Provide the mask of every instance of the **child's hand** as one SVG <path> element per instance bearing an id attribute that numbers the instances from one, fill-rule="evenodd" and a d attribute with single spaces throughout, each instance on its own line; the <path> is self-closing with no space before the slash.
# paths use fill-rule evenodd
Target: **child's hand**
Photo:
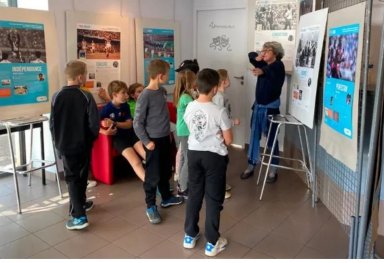
<path id="1" fill-rule="evenodd" d="M 236 118 L 232 120 L 232 122 L 234 126 L 239 125 L 240 125 L 240 120 L 237 118 Z"/>
<path id="2" fill-rule="evenodd" d="M 150 141 L 145 147 L 149 150 L 151 151 L 155 149 L 155 143 L 152 141 Z"/>
<path id="3" fill-rule="evenodd" d="M 114 122 L 114 121 L 108 118 L 106 118 L 101 121 L 101 126 L 105 128 L 107 128 L 113 126 Z"/>
<path id="4" fill-rule="evenodd" d="M 106 134 L 109 135 L 115 135 L 117 131 L 117 128 L 112 126 L 113 125 L 109 126 L 110 127 L 106 130 Z"/>

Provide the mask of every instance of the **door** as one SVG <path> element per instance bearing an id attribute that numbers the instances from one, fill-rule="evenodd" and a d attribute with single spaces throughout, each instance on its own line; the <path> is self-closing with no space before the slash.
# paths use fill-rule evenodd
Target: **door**
<path id="1" fill-rule="evenodd" d="M 248 143 L 248 139 L 249 121 L 250 102 L 254 97 L 249 100 L 244 83 L 244 74 L 246 73 L 247 63 L 247 12 L 245 8 L 233 8 L 229 9 L 197 10 L 196 47 L 196 56 L 199 63 L 200 69 L 207 68 L 219 69 L 222 68 L 227 70 L 229 74 L 231 85 L 226 91 L 231 104 L 232 118 L 240 118 L 240 125 L 233 127 L 234 138 L 233 144 L 243 148 L 245 143 Z"/>

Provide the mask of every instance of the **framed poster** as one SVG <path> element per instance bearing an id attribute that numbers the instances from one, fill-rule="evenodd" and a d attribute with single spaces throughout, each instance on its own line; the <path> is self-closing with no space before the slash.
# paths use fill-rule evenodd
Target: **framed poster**
<path id="1" fill-rule="evenodd" d="M 167 85 L 175 85 L 175 70 L 179 62 L 179 37 L 178 32 L 179 25 L 173 22 L 162 20 L 140 19 L 136 19 L 136 41 L 137 63 L 137 79 L 145 85 L 149 84 L 149 79 L 147 73 L 148 64 L 154 59 L 161 59 L 167 62 L 170 66 L 169 79 Z"/>
<path id="2" fill-rule="evenodd" d="M 53 14 L 46 11 L 27 10 L 15 8 L 0 8 L 0 34 L 1 38 L 0 49 L 0 99 L 1 119 L 5 119 L 21 117 L 32 117 L 44 114 L 50 112 L 50 99 L 55 90 L 59 86 L 58 61 L 57 38 Z"/>
<path id="3" fill-rule="evenodd" d="M 330 13 L 328 19 L 325 54 L 324 84 L 323 91 L 323 109 L 320 138 L 320 145 L 331 155 L 346 165 L 351 170 L 356 171 L 357 160 L 358 116 L 360 73 L 362 65 L 362 55 L 364 31 L 365 7 L 365 2 Z M 346 149 L 348 149 L 348 153 L 346 155 Z"/>
<path id="4" fill-rule="evenodd" d="M 66 13 L 67 21 L 67 54 L 68 60 L 77 59 L 83 60 L 87 65 L 87 80 L 84 87 L 91 92 L 95 100 L 99 105 L 105 102 L 99 98 L 98 93 L 101 88 L 106 89 L 111 81 L 116 80 L 121 80 L 129 84 L 128 74 L 121 74 L 121 71 L 128 72 L 128 52 L 129 48 L 120 48 L 123 47 L 128 47 L 128 26 L 129 22 L 128 18 L 117 17 L 108 15 L 69 11 Z"/>
<path id="5" fill-rule="evenodd" d="M 298 1 L 294 0 L 253 0 L 251 6 L 254 29 L 254 33 L 250 36 L 254 35 L 254 44 L 253 49 L 257 51 L 261 50 L 264 43 L 268 41 L 276 41 L 281 43 L 285 51 L 285 55 L 282 60 L 286 70 L 291 72 L 295 45 L 296 31 L 298 20 Z"/>
<path id="6" fill-rule="evenodd" d="M 290 114 L 308 127 L 312 129 L 313 125 L 315 107 L 318 84 L 318 78 L 323 45 L 324 36 L 327 18 L 328 10 L 327 8 L 303 15 L 300 19 L 299 26 L 297 32 L 297 39 L 291 82 L 291 92 L 289 102 L 290 105 L 289 110 Z"/>

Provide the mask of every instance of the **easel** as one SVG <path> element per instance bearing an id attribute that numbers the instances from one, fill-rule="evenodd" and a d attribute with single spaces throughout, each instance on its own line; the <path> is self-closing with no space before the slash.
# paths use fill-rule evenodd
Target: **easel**
<path id="1" fill-rule="evenodd" d="M 56 164 L 56 154 L 54 150 L 54 160 L 50 161 L 44 160 L 44 143 L 43 136 L 41 136 L 41 152 L 42 156 L 41 160 L 32 159 L 33 135 L 33 128 L 40 127 L 41 129 L 41 134 L 43 134 L 43 122 L 48 120 L 48 118 L 43 116 L 38 116 L 36 117 L 26 117 L 11 119 L 4 120 L 0 120 L 0 125 L 5 127 L 8 136 L 8 140 L 11 157 L 11 168 L 0 167 L 0 171 L 4 172 L 8 172 L 13 174 L 15 188 L 18 208 L 18 213 L 22 213 L 21 207 L 20 200 L 19 188 L 17 175 L 20 174 L 24 175 L 28 173 L 28 185 L 31 186 L 31 173 L 38 170 L 42 170 L 43 173 L 42 178 L 42 182 L 45 186 L 45 169 L 51 166 L 55 166 L 56 171 L 55 175 L 57 183 L 60 196 L 62 199 L 62 194 L 58 172 Z M 14 131 L 23 131 L 29 128 L 31 134 L 30 141 L 30 157 L 29 162 L 16 166 L 14 152 L 14 148 L 11 133 Z"/>
<path id="2" fill-rule="evenodd" d="M 269 115 L 268 117 L 270 124 L 266 141 L 264 149 L 261 160 L 261 165 L 257 181 L 257 185 L 259 184 L 259 180 L 261 175 L 263 166 L 266 166 L 265 175 L 264 174 L 263 184 L 259 200 L 262 200 L 262 198 L 269 170 L 271 166 L 274 167 L 291 170 L 298 171 L 306 173 L 306 181 L 308 188 L 312 189 L 313 179 L 312 169 L 311 164 L 311 157 L 307 134 L 304 124 L 303 124 L 290 115 L 280 115 Z M 301 148 L 302 159 L 290 158 L 273 155 L 274 150 L 276 146 L 277 137 L 279 132 L 282 125 L 292 125 L 296 126 L 299 136 Z M 297 162 L 301 165 L 301 168 L 296 168 L 288 166 L 278 165 L 272 164 L 272 158 L 277 158 Z M 268 143 L 271 133 L 272 125 L 277 124 L 276 131 L 271 150 L 270 149 L 271 154 L 267 154 Z M 304 133 L 308 158 L 308 166 L 305 158 L 305 154 L 303 146 L 303 141 L 301 132 L 300 128 L 304 130 Z M 267 156 L 268 158 L 268 162 L 264 161 Z"/>

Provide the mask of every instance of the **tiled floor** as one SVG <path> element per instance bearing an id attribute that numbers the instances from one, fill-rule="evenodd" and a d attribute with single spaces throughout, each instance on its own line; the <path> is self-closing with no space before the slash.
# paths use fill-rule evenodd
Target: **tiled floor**
<path id="1" fill-rule="evenodd" d="M 16 214 L 16 203 L 12 177 L 0 175 L 0 258 L 204 258 L 204 238 L 198 241 L 196 248 L 191 250 L 184 249 L 182 245 L 185 204 L 180 206 L 159 210 L 164 220 L 160 225 L 150 225 L 145 214 L 144 195 L 140 181 L 132 176 L 121 178 L 112 186 L 100 184 L 88 190 L 87 197 L 95 202 L 95 208 L 87 214 L 91 225 L 83 231 L 67 231 L 64 226 L 67 219 L 68 199 L 65 183 L 62 184 L 65 194 L 64 200 L 59 198 L 56 184 L 50 180 L 46 186 L 41 185 L 40 178 L 35 176 L 31 187 L 27 186 L 27 178 L 19 177 L 23 215 Z M 266 186 L 263 201 L 258 200 L 261 187 L 256 185 L 257 176 L 242 181 L 238 176 L 246 164 L 245 151 L 231 148 L 227 182 L 232 186 L 232 198 L 225 201 L 221 217 L 221 234 L 229 239 L 227 250 L 217 256 L 220 258 L 346 258 L 348 250 L 348 237 L 341 226 L 324 205 L 318 203 L 316 208 L 311 208 L 311 194 L 298 176 L 287 171 L 280 171 L 278 180 L 275 184 Z M 201 211 L 201 232 L 204 233 L 204 211 Z"/>

